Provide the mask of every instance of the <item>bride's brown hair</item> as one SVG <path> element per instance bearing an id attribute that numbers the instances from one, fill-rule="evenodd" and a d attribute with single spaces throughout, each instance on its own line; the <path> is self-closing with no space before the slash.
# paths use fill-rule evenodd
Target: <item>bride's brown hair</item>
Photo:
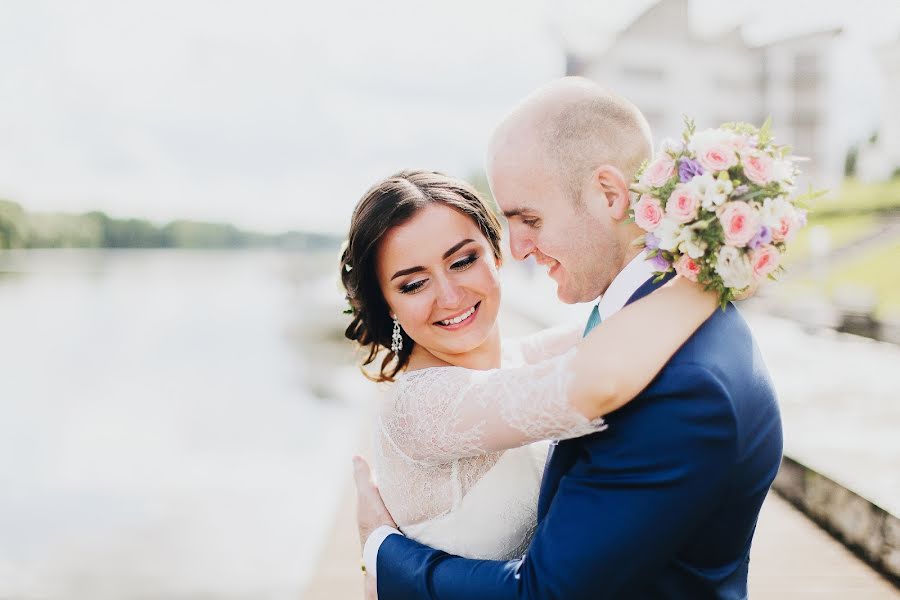
<path id="1" fill-rule="evenodd" d="M 473 187 L 465 182 L 435 171 L 419 170 L 404 170 L 377 183 L 364 194 L 353 212 L 347 242 L 340 259 L 340 274 L 353 317 L 345 332 L 347 338 L 357 342 L 367 353 L 362 364 L 363 375 L 375 381 L 392 381 L 399 371 L 407 365 L 414 343 L 404 331 L 402 348 L 397 354 L 390 349 L 393 323 L 378 280 L 376 260 L 379 243 L 390 229 L 408 222 L 418 211 L 432 203 L 444 204 L 471 218 L 490 243 L 495 258 L 500 261 L 502 228 L 498 219 Z M 382 350 L 385 354 L 377 374 L 369 373 L 364 367 L 374 362 Z"/>

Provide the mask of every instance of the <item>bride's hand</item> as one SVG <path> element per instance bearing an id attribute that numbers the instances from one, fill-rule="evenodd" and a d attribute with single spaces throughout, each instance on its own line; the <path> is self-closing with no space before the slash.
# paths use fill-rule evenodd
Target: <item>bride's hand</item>
<path id="1" fill-rule="evenodd" d="M 373 480 L 369 466 L 365 459 L 359 456 L 354 456 L 353 460 L 354 468 L 354 475 L 357 491 L 357 521 L 361 545 L 363 549 L 370 534 L 379 527 L 386 526 L 397 528 L 396 524 L 387 509 Z"/>
<path id="2" fill-rule="evenodd" d="M 378 599 L 376 583 L 374 577 L 366 573 L 365 578 L 365 600 L 376 600 Z"/>

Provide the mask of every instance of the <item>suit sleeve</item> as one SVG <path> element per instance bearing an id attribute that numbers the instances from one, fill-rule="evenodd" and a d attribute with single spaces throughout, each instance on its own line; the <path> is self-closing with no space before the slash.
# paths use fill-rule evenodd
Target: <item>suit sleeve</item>
<path id="1" fill-rule="evenodd" d="M 542 520 L 526 556 L 520 561 L 505 562 L 469 560 L 445 554 L 399 536 L 388 537 L 378 554 L 378 587 L 380 600 L 413 599 L 587 599 L 618 598 L 660 572 L 718 505 L 729 480 L 736 444 L 735 421 L 729 396 L 717 377 L 702 366 L 691 365 L 665 371 L 652 390 L 669 390 L 665 394 L 649 392 L 608 417 L 609 431 L 573 442 L 582 445 L 580 455 L 561 480 L 546 517 Z"/>

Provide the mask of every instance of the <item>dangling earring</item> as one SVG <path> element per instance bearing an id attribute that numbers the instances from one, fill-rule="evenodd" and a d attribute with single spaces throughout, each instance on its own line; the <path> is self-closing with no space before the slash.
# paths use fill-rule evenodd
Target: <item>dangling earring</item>
<path id="1" fill-rule="evenodd" d="M 402 350 L 403 346 L 403 339 L 401 333 L 401 328 L 398 320 L 394 317 L 393 323 L 392 340 L 391 347 L 391 351 L 396 354 Z"/>

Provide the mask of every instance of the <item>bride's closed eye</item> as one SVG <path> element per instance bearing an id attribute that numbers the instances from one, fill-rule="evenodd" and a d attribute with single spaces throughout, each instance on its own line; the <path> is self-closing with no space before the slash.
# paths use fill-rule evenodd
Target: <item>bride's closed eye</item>
<path id="1" fill-rule="evenodd" d="M 478 253 L 473 253 L 455 262 L 451 266 L 452 269 L 459 271 L 467 269 L 470 266 L 479 258 Z"/>
<path id="2" fill-rule="evenodd" d="M 478 260 L 479 256 L 478 252 L 474 252 L 459 260 L 458 260 L 451 264 L 450 268 L 455 271 L 462 271 L 467 269 Z M 413 294 L 419 291 L 428 280 L 427 278 L 405 284 L 400 286 L 399 291 L 404 294 Z"/>

